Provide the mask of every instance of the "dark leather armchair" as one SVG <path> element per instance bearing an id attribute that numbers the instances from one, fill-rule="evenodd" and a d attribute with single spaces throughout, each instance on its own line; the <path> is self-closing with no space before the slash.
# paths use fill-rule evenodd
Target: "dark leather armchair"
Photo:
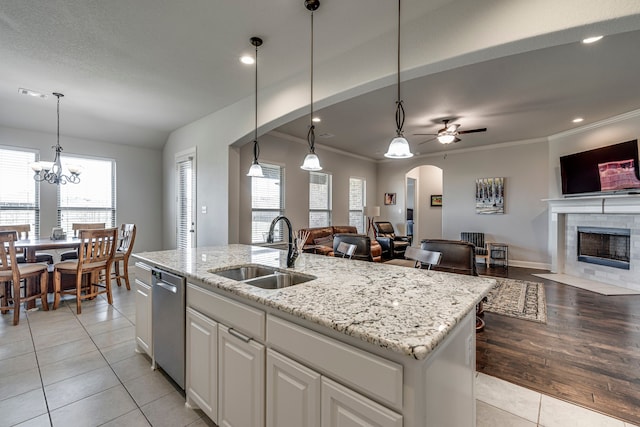
<path id="1" fill-rule="evenodd" d="M 472 243 L 464 241 L 433 239 L 426 239 L 421 241 L 421 249 L 432 251 L 441 252 L 442 256 L 439 265 L 433 267 L 434 270 L 443 271 L 454 273 L 478 276 L 475 257 L 475 247 Z"/>
<path id="2" fill-rule="evenodd" d="M 374 222 L 374 227 L 376 234 L 376 239 L 382 247 L 383 257 L 388 259 L 393 258 L 403 258 L 407 247 L 411 246 L 411 239 L 407 236 L 400 236 L 396 235 L 392 223 L 388 222 Z"/>
<path id="3" fill-rule="evenodd" d="M 343 233 L 339 233 L 334 235 L 333 243 L 334 253 L 336 252 L 340 243 L 344 243 L 356 245 L 355 251 L 350 259 L 366 261 L 374 261 L 374 256 L 372 253 L 372 244 L 369 236 L 360 234 Z"/>

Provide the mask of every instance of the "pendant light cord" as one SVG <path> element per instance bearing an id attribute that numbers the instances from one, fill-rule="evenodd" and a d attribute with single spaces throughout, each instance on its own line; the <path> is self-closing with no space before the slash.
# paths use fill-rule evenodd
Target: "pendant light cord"
<path id="1" fill-rule="evenodd" d="M 311 10 L 311 46 L 310 53 L 311 51 L 310 70 L 310 125 L 307 137 L 307 139 L 311 153 L 315 154 L 315 127 L 313 123 L 313 88 L 314 66 L 314 61 L 313 63 L 314 55 L 314 14 Z"/>
<path id="2" fill-rule="evenodd" d="M 255 110 L 254 143 L 253 151 L 254 153 L 254 164 L 258 164 L 258 160 L 260 151 L 258 141 L 258 79 L 258 45 L 256 42 L 255 47 L 255 80 L 254 78 L 255 86 Z"/>
<path id="3" fill-rule="evenodd" d="M 60 98 L 65 95 L 58 93 L 53 93 L 55 94 L 53 95 L 57 97 L 57 142 L 55 147 L 51 147 L 56 150 L 56 156 L 62 151 L 62 147 L 61 147 L 59 142 L 60 136 Z"/>
<path id="4" fill-rule="evenodd" d="M 400 64 L 401 36 L 401 0 L 398 0 L 398 24 L 397 47 L 397 98 L 396 105 L 397 105 L 395 117 L 396 121 L 396 132 L 399 137 L 403 135 L 403 129 L 405 118 L 405 112 L 401 98 L 400 85 Z"/>

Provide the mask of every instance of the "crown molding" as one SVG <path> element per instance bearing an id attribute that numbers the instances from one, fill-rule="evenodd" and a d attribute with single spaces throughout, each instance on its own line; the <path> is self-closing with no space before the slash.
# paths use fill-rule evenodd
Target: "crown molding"
<path id="1" fill-rule="evenodd" d="M 316 143 L 315 148 L 316 150 L 320 149 L 321 150 L 328 151 L 351 157 L 369 162 L 376 163 L 376 160 L 368 157 L 363 156 L 335 148 Z M 308 146 L 308 142 L 304 139 L 297 137 L 278 131 L 272 130 L 266 134 L 285 140 L 301 144 Z"/>
<path id="2" fill-rule="evenodd" d="M 608 118 L 603 120 L 579 127 L 575 128 L 552 135 L 548 137 L 549 141 L 552 141 L 574 135 L 589 131 L 605 126 L 618 123 L 626 120 L 635 118 L 640 117 L 640 109 L 625 113 Z"/>

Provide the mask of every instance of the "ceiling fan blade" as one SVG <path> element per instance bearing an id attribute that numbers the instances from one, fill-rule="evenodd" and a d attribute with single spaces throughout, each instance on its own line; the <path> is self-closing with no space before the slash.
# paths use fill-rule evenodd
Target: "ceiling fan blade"
<path id="1" fill-rule="evenodd" d="M 459 134 L 465 134 L 472 133 L 483 132 L 487 131 L 487 128 L 477 128 L 479 129 L 464 130 L 456 132 Z"/>
<path id="2" fill-rule="evenodd" d="M 434 138 L 429 139 L 425 141 L 419 143 L 416 145 L 421 145 L 427 143 L 432 142 L 436 140 L 435 136 Z"/>
<path id="3" fill-rule="evenodd" d="M 455 138 L 453 142 L 453 143 L 457 143 L 458 142 L 462 140 L 459 138 Z"/>

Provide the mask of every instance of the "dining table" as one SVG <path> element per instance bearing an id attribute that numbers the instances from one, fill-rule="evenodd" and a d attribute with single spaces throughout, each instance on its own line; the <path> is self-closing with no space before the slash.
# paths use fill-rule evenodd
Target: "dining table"
<path id="1" fill-rule="evenodd" d="M 26 263 L 31 263 L 36 262 L 36 252 L 44 250 L 55 250 L 62 249 L 79 248 L 82 240 L 74 236 L 69 238 L 56 240 L 49 238 L 43 238 L 25 239 L 16 241 L 15 244 L 16 249 L 23 249 L 25 256 Z M 27 288 L 26 290 L 27 294 L 35 292 L 36 283 L 35 280 L 28 280 L 26 284 Z M 35 307 L 35 301 L 33 300 L 27 303 L 27 309 L 31 309 Z"/>

